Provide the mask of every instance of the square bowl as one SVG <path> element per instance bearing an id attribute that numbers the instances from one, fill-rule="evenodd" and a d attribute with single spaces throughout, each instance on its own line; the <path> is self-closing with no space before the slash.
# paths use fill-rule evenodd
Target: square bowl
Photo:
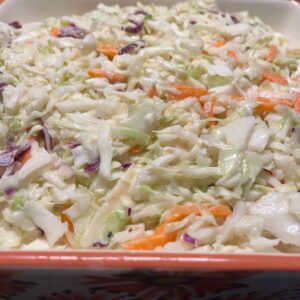
<path id="1" fill-rule="evenodd" d="M 300 299 L 300 291 L 298 283 L 300 267 L 300 256 L 296 255 L 236 254 L 207 254 L 181 253 L 106 251 L 77 250 L 53 251 L 0 251 L 0 295 L 1 299 L 135 299 L 263 299 Z M 80 14 L 88 11 L 96 7 L 98 0 L 54 0 L 50 1 L 42 0 L 3 0 L 0 9 L 0 19 L 6 22 L 17 20 L 28 22 L 37 20 L 52 16 L 58 17 L 68 14 Z M 296 2 L 281 0 L 241 0 L 238 4 L 233 0 L 217 0 L 221 9 L 231 11 L 235 9 L 249 9 L 250 13 L 258 15 L 277 30 L 281 29 L 300 39 L 298 27 L 300 18 L 300 6 Z M 135 4 L 134 0 L 107 0 L 101 2 L 109 4 Z M 171 0 L 155 0 L 150 3 L 168 5 L 176 2 Z"/>

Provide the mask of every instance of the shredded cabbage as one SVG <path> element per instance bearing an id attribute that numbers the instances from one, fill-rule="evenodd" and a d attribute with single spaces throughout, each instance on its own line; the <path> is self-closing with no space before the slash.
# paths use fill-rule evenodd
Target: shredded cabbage
<path id="1" fill-rule="evenodd" d="M 258 19 L 250 17 L 246 11 L 233 14 L 219 12 L 213 1 L 197 0 L 178 3 L 168 8 L 155 5 L 139 5 L 127 7 L 99 5 L 97 9 L 84 15 L 49 19 L 31 24 L 14 23 L 12 27 L 0 21 L 0 203 L 0 248 L 35 249 L 96 248 L 100 251 L 104 249 L 211 252 L 256 252 L 277 253 L 300 252 L 300 103 L 300 53 L 281 33 L 275 33 Z"/>

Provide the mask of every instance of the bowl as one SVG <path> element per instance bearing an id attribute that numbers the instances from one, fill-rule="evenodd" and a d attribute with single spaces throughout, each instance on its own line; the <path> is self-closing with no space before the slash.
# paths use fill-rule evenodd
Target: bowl
<path id="1" fill-rule="evenodd" d="M 0 251 L 0 299 L 7 299 L 105 299 L 124 299 L 128 300 L 149 299 L 255 299 L 300 299 L 299 279 L 300 273 L 300 255 L 232 254 L 212 254 L 141 252 L 110 251 L 102 252 L 87 250 L 75 251 L 71 250 L 61 251 L 21 251 Z M 99 0 L 5 0 L 0 7 L 0 20 L 6 22 L 17 20 L 24 22 L 30 22 L 53 16 L 58 17 L 69 14 L 81 14 L 95 8 Z M 300 33 L 298 29 L 300 17 L 300 6 L 296 2 L 281 0 L 217 0 L 218 7 L 223 11 L 244 10 L 249 10 L 250 14 L 257 15 L 275 29 L 283 32 L 292 37 L 300 40 Z M 135 4 L 135 0 L 103 0 L 102 3 L 113 4 L 118 3 L 122 5 Z M 156 4 L 170 4 L 176 2 L 171 0 L 155 0 L 150 2 Z"/>

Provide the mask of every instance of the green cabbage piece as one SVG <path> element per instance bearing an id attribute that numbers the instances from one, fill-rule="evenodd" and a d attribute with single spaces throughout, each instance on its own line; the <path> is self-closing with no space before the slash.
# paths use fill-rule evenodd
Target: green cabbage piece
<path id="1" fill-rule="evenodd" d="M 232 80 L 233 82 L 233 77 L 229 76 L 212 75 L 208 75 L 207 80 L 207 85 L 209 89 L 211 89 L 217 87 L 231 84 Z"/>
<path id="2" fill-rule="evenodd" d="M 13 118 L 11 122 L 10 122 L 9 126 L 12 131 L 17 131 L 22 128 L 22 124 L 20 120 L 18 118 L 14 117 Z"/>
<path id="3" fill-rule="evenodd" d="M 23 210 L 24 206 L 24 198 L 25 197 L 21 196 L 14 195 L 12 198 L 12 203 L 10 208 L 14 211 Z"/>
<path id="4" fill-rule="evenodd" d="M 114 211 L 108 216 L 106 224 L 106 232 L 109 233 L 115 233 L 119 231 L 127 224 L 129 220 L 128 213 L 122 209 L 118 209 Z"/>
<path id="5" fill-rule="evenodd" d="M 131 128 L 127 127 L 121 127 L 113 129 L 113 133 L 115 136 L 116 137 L 122 140 L 126 140 L 133 144 L 138 144 L 143 146 L 147 146 L 150 142 L 150 137 L 149 135 Z"/>

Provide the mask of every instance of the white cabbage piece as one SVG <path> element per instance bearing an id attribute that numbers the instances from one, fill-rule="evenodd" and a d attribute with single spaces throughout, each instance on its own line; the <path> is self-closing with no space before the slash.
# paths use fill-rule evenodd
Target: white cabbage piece
<path id="1" fill-rule="evenodd" d="M 103 230 L 104 230 L 106 221 L 109 215 L 119 206 L 122 196 L 127 194 L 131 184 L 133 181 L 136 174 L 136 170 L 134 167 L 130 167 L 124 174 L 122 178 L 118 182 L 112 190 L 107 193 L 103 199 L 103 205 L 99 208 L 97 210 L 92 220 L 88 226 L 80 242 L 81 247 L 87 247 L 100 238 L 102 238 Z"/>
<path id="2" fill-rule="evenodd" d="M 8 208 L 5 208 L 2 212 L 3 217 L 6 221 L 19 227 L 26 231 L 30 231 L 36 229 L 36 227 L 30 218 L 22 211 L 13 211 Z"/>
<path id="3" fill-rule="evenodd" d="M 194 146 L 197 142 L 198 138 L 197 135 L 183 128 L 179 125 L 176 125 L 168 127 L 156 132 L 158 139 L 162 145 L 179 146 L 183 147 L 184 148 L 190 148 Z"/>
<path id="4" fill-rule="evenodd" d="M 148 134 L 152 133 L 152 130 L 157 126 L 161 116 L 161 114 L 166 104 L 161 100 L 157 100 L 153 101 L 145 101 L 141 103 L 135 104 L 129 106 L 128 118 L 121 123 L 122 126 L 132 128 L 138 131 L 144 132 L 144 133 Z"/>
<path id="5" fill-rule="evenodd" d="M 285 178 L 286 181 L 292 181 L 297 182 L 299 179 L 297 169 L 299 169 L 296 162 L 295 158 L 292 156 L 287 155 L 279 153 L 274 153 L 273 155 L 274 161 L 277 167 L 283 171 Z"/>
<path id="6" fill-rule="evenodd" d="M 101 122 L 98 126 L 97 135 L 98 133 L 98 139 L 97 143 L 99 151 L 100 159 L 99 173 L 103 176 L 107 178 L 111 175 L 111 166 L 113 154 L 113 150 L 111 132 L 110 127 L 105 121 L 101 121 Z"/>
<path id="7" fill-rule="evenodd" d="M 24 84 L 21 84 L 21 83 L 15 87 L 11 85 L 7 86 L 4 90 L 2 94 L 3 96 L 3 101 L 4 105 L 7 110 L 12 112 L 15 111 L 19 104 L 20 99 L 25 95 L 25 88 Z"/>
<path id="8" fill-rule="evenodd" d="M 46 237 L 50 247 L 52 247 L 66 232 L 68 228 L 68 223 L 62 223 L 59 217 L 56 216 L 51 212 L 42 204 L 38 201 L 26 201 L 24 208 L 24 213 L 28 215 L 32 220 L 35 225 L 44 231 Z"/>
<path id="9" fill-rule="evenodd" d="M 13 227 L 2 220 L 1 219 L 0 226 L 0 248 L 3 249 L 7 249 L 16 248 L 20 246 L 21 242 L 21 231 L 14 227 Z"/>
<path id="10" fill-rule="evenodd" d="M 255 125 L 254 129 L 249 141 L 248 148 L 249 149 L 255 151 L 261 152 L 265 150 L 266 147 L 269 142 L 272 132 L 266 127 L 268 126 L 262 126 L 261 124 L 257 125 L 259 124 Z"/>
<path id="11" fill-rule="evenodd" d="M 234 119 L 233 121 L 228 124 L 224 126 L 219 128 L 218 130 L 220 134 L 224 134 L 228 145 L 233 148 L 242 150 L 246 148 L 248 145 L 249 140 L 253 131 L 256 121 L 255 117 L 251 116 L 244 116 L 246 117 L 242 117 Z"/>
<path id="12" fill-rule="evenodd" d="M 65 187 L 61 188 L 53 187 L 52 191 L 53 193 L 53 201 L 58 204 L 63 204 L 67 202 L 68 200 L 73 199 L 76 197 L 77 193 L 75 184 L 70 184 Z"/>
<path id="13" fill-rule="evenodd" d="M 241 166 L 243 159 L 243 155 L 240 151 L 233 149 L 224 149 L 220 151 L 219 155 L 218 164 L 221 170 L 223 176 L 222 177 L 218 182 L 220 184 L 230 187 L 234 186 L 238 184 L 242 178 L 241 177 Z"/>
<path id="14" fill-rule="evenodd" d="M 66 210 L 63 212 L 68 216 L 69 216 L 72 221 L 80 216 L 83 216 L 87 214 L 90 208 L 91 202 L 91 198 L 90 194 L 87 189 L 81 188 L 80 188 L 75 191 L 76 190 L 70 192 L 74 195 L 72 195 L 72 199 L 76 202 L 70 207 Z"/>
<path id="15" fill-rule="evenodd" d="M 116 242 L 117 243 L 123 243 L 127 241 L 132 240 L 145 236 L 145 225 L 143 224 L 137 224 L 135 225 L 131 225 L 129 226 L 123 231 L 118 232 L 113 235 L 112 243 Z"/>
<path id="16" fill-rule="evenodd" d="M 221 229 L 221 233 L 217 236 L 217 242 L 221 244 L 225 242 L 231 237 L 234 232 L 235 227 L 238 222 L 242 217 L 246 215 L 247 211 L 247 208 L 245 203 L 241 201 L 238 201 L 235 205 L 232 213 L 226 220 Z"/>
<path id="17" fill-rule="evenodd" d="M 264 229 L 269 231 L 276 238 L 280 239 L 282 242 L 299 246 L 300 244 L 300 222 L 294 216 L 289 213 L 289 203 L 290 199 L 289 194 L 281 193 L 274 193 L 269 193 L 261 198 L 255 203 L 250 206 L 249 210 L 252 215 L 257 215 L 263 217 L 264 221 Z"/>

